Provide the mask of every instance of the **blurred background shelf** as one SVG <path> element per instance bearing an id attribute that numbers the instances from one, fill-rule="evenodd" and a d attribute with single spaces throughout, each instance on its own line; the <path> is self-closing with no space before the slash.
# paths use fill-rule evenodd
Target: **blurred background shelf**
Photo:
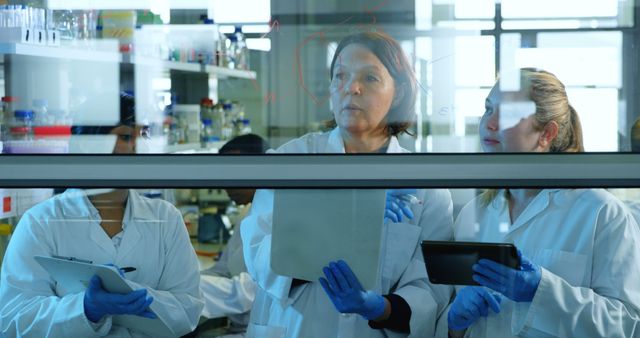
<path id="1" fill-rule="evenodd" d="M 174 70 L 186 72 L 205 73 L 215 75 L 219 78 L 257 79 L 256 71 L 232 69 L 221 67 L 196 63 L 163 60 L 150 57 L 139 56 L 128 54 L 122 54 L 122 60 L 123 64 L 127 64 L 136 65 L 156 67 L 167 70 Z"/>
<path id="2" fill-rule="evenodd" d="M 206 147 L 202 147 L 200 143 L 190 143 L 171 145 L 167 145 L 165 149 L 167 153 L 188 154 L 201 153 L 218 153 L 219 149 L 227 142 L 225 141 L 219 141 L 213 143 Z"/>
<path id="3" fill-rule="evenodd" d="M 112 51 L 97 49 L 92 49 L 88 46 L 79 45 L 75 46 L 51 46 L 30 44 L 6 42 L 0 42 L 0 54 L 31 56 L 54 58 L 69 60 L 96 61 L 120 63 L 122 60 L 122 56 L 117 50 L 117 45 L 113 44 L 114 48 Z"/>

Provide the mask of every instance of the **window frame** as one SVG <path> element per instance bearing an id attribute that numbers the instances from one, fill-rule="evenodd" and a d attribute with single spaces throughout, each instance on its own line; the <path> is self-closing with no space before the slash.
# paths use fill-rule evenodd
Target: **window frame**
<path id="1" fill-rule="evenodd" d="M 67 188 L 71 187 L 94 188 L 240 188 L 395 188 L 399 187 L 430 188 L 589 188 L 599 187 L 610 188 L 640 187 L 640 155 L 629 153 L 596 153 L 548 154 L 525 153 L 523 154 L 360 154 L 354 155 L 330 154 L 209 155 L 0 155 L 0 188 Z"/>

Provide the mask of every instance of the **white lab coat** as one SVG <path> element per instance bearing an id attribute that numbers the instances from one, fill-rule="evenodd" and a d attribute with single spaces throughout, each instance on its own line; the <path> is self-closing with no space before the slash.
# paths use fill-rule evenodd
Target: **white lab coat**
<path id="1" fill-rule="evenodd" d="M 640 223 L 640 201 L 635 200 L 631 200 L 629 201 L 625 201 L 626 204 L 637 223 Z"/>
<path id="2" fill-rule="evenodd" d="M 98 336 L 121 337 L 143 337 L 144 335 L 112 324 L 112 316 L 107 316 L 99 323 L 93 324 L 85 316 L 83 303 L 84 293 L 64 294 L 45 270 L 33 259 L 34 255 L 52 255 L 69 256 L 93 261 L 98 264 L 112 263 L 122 267 L 131 266 L 138 270 L 126 274 L 126 278 L 134 288 L 146 287 L 155 304 L 162 304 L 157 314 L 166 320 L 177 337 L 195 329 L 203 304 L 200 298 L 198 262 L 180 213 L 174 206 L 165 201 L 145 198 L 130 189 L 123 221 L 123 237 L 118 249 L 100 226 L 100 215 L 82 190 L 71 190 L 50 199 L 30 209 L 21 219 L 10 241 L 2 267 L 0 287 L 0 332 L 9 337 L 93 337 Z"/>
<path id="3" fill-rule="evenodd" d="M 477 197 L 461 210 L 454 227 L 455 239 L 461 241 L 502 242 L 515 244 L 523 254 L 542 268 L 542 277 L 532 302 L 514 302 L 503 296 L 500 313 L 481 318 L 467 330 L 466 337 L 639 337 L 640 284 L 637 277 L 640 272 L 640 237 L 636 222 L 621 202 L 603 189 L 560 190 L 559 188 L 541 191 L 511 225 L 505 191 L 501 190 L 498 195 L 486 208 L 481 206 Z M 438 324 L 438 336 L 447 337 L 447 316 L 442 316 Z"/>
<path id="4" fill-rule="evenodd" d="M 319 283 L 314 281 L 297 287 L 290 291 L 292 278 L 275 274 L 270 268 L 273 190 L 257 190 L 251 211 L 242 224 L 242 236 L 246 264 L 249 272 L 258 284 L 258 288 L 246 337 L 266 338 L 285 337 L 313 338 L 350 337 L 398 337 L 407 335 L 387 330 L 377 330 L 369 327 L 367 320 L 356 314 L 339 314 Z M 411 308 L 412 314 L 410 322 L 411 336 L 420 337 L 434 335 L 436 317 L 442 314 L 453 290 L 446 286 L 434 286 L 429 284 L 420 247 L 421 239 L 450 240 L 452 236 L 452 202 L 449 190 L 420 190 L 417 197 L 424 201 L 424 206 L 413 206 L 414 221 L 385 225 L 384 230 L 382 269 L 374 291 L 383 294 L 395 293 L 403 298 Z M 278 149 L 277 153 L 345 153 L 344 144 L 337 128 L 328 133 L 312 133 L 289 142 Z M 388 153 L 408 152 L 399 146 L 397 139 L 393 136 L 388 147 Z"/>
<path id="5" fill-rule="evenodd" d="M 244 332 L 249 321 L 249 313 L 255 297 L 256 284 L 247 272 L 244 261 L 240 229 L 240 224 L 237 224 L 221 256 L 215 266 L 201 272 L 201 288 L 205 303 L 202 315 L 208 318 L 229 317 L 231 324 L 228 332 Z"/>

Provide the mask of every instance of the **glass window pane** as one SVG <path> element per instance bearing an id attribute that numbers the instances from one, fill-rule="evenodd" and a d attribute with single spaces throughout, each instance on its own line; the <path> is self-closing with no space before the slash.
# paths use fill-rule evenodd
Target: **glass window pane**
<path id="1" fill-rule="evenodd" d="M 495 77 L 495 73 L 494 69 L 495 65 L 495 45 L 493 37 L 477 36 L 464 36 L 455 38 L 455 77 L 457 86 L 490 86 L 494 83 Z"/>
<path id="2" fill-rule="evenodd" d="M 501 0 L 502 14 L 504 18 L 554 18 L 587 17 L 614 17 L 618 15 L 619 0 L 565 0 L 561 1 L 547 0 Z"/>
<path id="3" fill-rule="evenodd" d="M 240 0 L 236 1 L 216 0 L 212 0 L 212 5 L 211 9 L 215 23 L 256 23 L 269 22 L 271 17 L 270 0 Z"/>
<path id="4" fill-rule="evenodd" d="M 455 14 L 456 18 L 461 19 L 475 19 L 480 18 L 487 19 L 491 19 L 495 17 L 495 0 L 455 0 Z"/>
<path id="5" fill-rule="evenodd" d="M 538 48 L 522 48 L 516 51 L 516 67 L 536 67 L 550 71 L 557 75 L 568 86 L 590 86 L 621 87 L 622 52 L 621 33 L 608 33 L 544 33 L 538 35 Z"/>
<path id="6" fill-rule="evenodd" d="M 640 302 L 632 296 L 640 291 L 633 266 L 640 260 L 639 191 L 636 186 L 624 189 L 567 189 L 548 187 L 539 190 L 487 189 L 482 186 L 462 189 L 288 189 L 239 191 L 219 189 L 60 189 L 45 196 L 37 189 L 1 189 L 0 199 L 31 198 L 41 203 L 20 213 L 1 214 L 0 237 L 1 278 L 0 307 L 20 334 L 35 328 L 55 334 L 64 329 L 50 323 L 54 312 L 67 306 L 53 300 L 86 295 L 85 303 L 94 304 L 90 293 L 99 287 L 85 283 L 97 270 L 101 272 L 101 284 L 106 288 L 119 281 L 130 289 L 145 287 L 158 306 L 152 310 L 164 319 L 159 333 L 184 334 L 195 329 L 201 316 L 213 319 L 237 310 L 228 308 L 228 303 L 251 304 L 257 291 L 254 311 L 266 311 L 260 315 L 275 321 L 281 312 L 263 310 L 260 298 L 270 296 L 255 284 L 276 278 L 305 285 L 298 289 L 298 297 L 318 297 L 319 301 L 280 306 L 280 311 L 323 317 L 323 327 L 303 322 L 298 328 L 301 332 L 335 337 L 341 325 L 354 329 L 367 322 L 364 318 L 348 324 L 329 298 L 337 296 L 328 289 L 338 287 L 321 271 L 332 262 L 341 260 L 335 274 L 345 271 L 353 285 L 382 302 L 385 293 L 409 291 L 415 297 L 439 299 L 437 306 L 445 308 L 465 294 L 443 285 L 473 285 L 473 270 L 482 269 L 487 258 L 516 268 L 521 259 L 535 269 L 544 269 L 545 277 L 562 279 L 569 297 L 596 298 L 626 307 L 621 320 L 634 321 L 633 312 Z M 549 321 L 563 330 L 607 325 L 609 333 L 615 331 L 618 318 L 592 323 L 589 319 L 570 324 L 563 318 L 576 315 L 564 302 L 546 301 L 540 309 L 555 313 Z M 504 308 L 487 319 L 495 322 L 494 333 L 509 334 L 511 311 Z M 241 285 L 232 295 L 220 296 L 220 283 Z M 73 266 L 62 274 L 45 263 L 57 255 L 56 265 Z M 432 304 L 408 302 L 414 313 L 432 308 Z M 197 328 L 202 335 L 221 331 L 221 327 L 211 330 L 211 321 Z M 529 289 L 533 301 L 541 297 L 535 284 L 518 286 Z M 530 193 L 532 198 L 522 203 L 513 198 L 516 193 Z M 484 243 L 483 250 L 458 242 Z M 87 306 L 86 317 L 100 317 Z M 116 320 L 113 329 L 127 330 Z M 447 244 L 436 252 L 432 251 L 436 244 Z M 467 330 L 485 329 L 476 323 Z M 408 278 L 421 283 L 402 284 Z M 590 272 L 603 279 L 586 278 Z M 253 197 L 250 212 L 246 197 Z M 32 291 L 37 284 L 42 286 L 38 294 Z M 95 219 L 95 214 L 113 216 Z M 502 254 L 486 256 L 496 250 Z M 181 309 L 177 319 L 174 309 Z"/>
<path id="7" fill-rule="evenodd" d="M 569 88 L 567 92 L 571 103 L 577 111 L 581 121 L 584 139 L 585 150 L 591 152 L 603 151 L 614 152 L 619 150 L 618 143 L 618 109 L 619 105 L 618 98 L 618 89 L 612 89 L 574 88 Z"/>
<path id="8" fill-rule="evenodd" d="M 8 101 L 3 120 L 2 138 L 4 153 L 146 153 L 216 154 L 232 137 L 250 132 L 262 136 L 274 149 L 310 133 L 332 131 L 332 119 L 348 104 L 340 101 L 329 70 L 339 42 L 357 33 L 385 33 L 400 45 L 408 63 L 400 72 L 387 65 L 399 60 L 379 60 L 390 74 L 415 73 L 416 103 L 405 109 L 407 116 L 390 116 L 391 105 L 382 104 L 385 121 L 397 118 L 407 122 L 409 133 L 398 137 L 398 145 L 407 150 L 420 152 L 480 149 L 478 140 L 458 140 L 462 137 L 477 137 L 479 115 L 484 111 L 483 100 L 500 73 L 501 85 L 509 81 L 509 70 L 532 66 L 551 71 L 570 89 L 617 89 L 619 97 L 617 104 L 606 109 L 617 112 L 620 149 L 627 149 L 630 125 L 637 119 L 635 43 L 634 31 L 621 28 L 633 23 L 634 0 L 535 2 L 526 0 L 497 2 L 493 0 L 406 0 L 373 4 L 366 1 L 320 2 L 189 0 L 111 2 L 70 0 L 45 2 L 54 13 L 48 17 L 36 7 L 27 12 L 26 23 L 56 29 L 59 37 L 26 43 L 1 38 L 0 49 L 5 61 L 0 68 L 0 92 Z M 393 90 L 376 96 L 397 105 L 397 98 L 410 99 L 405 85 L 399 86 L 395 78 Z M 34 129 L 26 134 L 15 118 L 15 111 L 38 111 L 29 119 L 17 118 Z M 8 12 L 0 16 L 0 27 L 10 23 Z M 335 132 L 349 130 L 342 120 Z M 503 18 L 493 18 L 500 9 Z M 601 147 L 611 149 L 610 140 Z M 400 57 L 399 50 L 389 54 Z M 449 137 L 450 145 L 442 145 Z"/>

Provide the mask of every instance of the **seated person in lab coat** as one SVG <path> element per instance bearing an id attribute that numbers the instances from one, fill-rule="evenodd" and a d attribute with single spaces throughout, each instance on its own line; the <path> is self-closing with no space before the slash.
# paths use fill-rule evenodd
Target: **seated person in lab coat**
<path id="1" fill-rule="evenodd" d="M 454 226 L 454 239 L 462 241 L 497 242 L 513 243 L 521 251 L 521 269 L 512 269 L 489 260 L 482 260 L 474 266 L 474 279 L 480 286 L 459 287 L 446 316 L 442 316 L 438 324 L 438 336 L 493 337 L 638 337 L 640 314 L 640 286 L 637 275 L 640 270 L 640 237 L 636 222 L 621 202 L 604 189 L 502 189 L 487 191 L 468 203 L 460 212 Z M 499 83 L 495 85 L 486 100 L 485 112 L 480 123 L 480 138 L 484 152 L 583 152 L 581 124 L 577 112 L 569 103 L 564 85 L 551 73 L 534 69 L 521 69 L 518 87 L 501 92 Z"/>
<path id="2" fill-rule="evenodd" d="M 247 269 L 258 285 L 247 333 L 247 337 L 347 337 L 426 336 L 433 335 L 437 316 L 442 313 L 449 300 L 451 289 L 445 286 L 434 286 L 429 283 L 420 249 L 420 240 L 450 240 L 452 236 L 452 202 L 449 190 L 423 190 L 415 191 L 418 198 L 425 202 L 421 205 L 404 206 L 399 197 L 404 192 L 388 191 L 387 215 L 392 220 L 385 223 L 383 251 L 376 290 L 362 290 L 355 287 L 348 290 L 337 290 L 331 279 L 324 282 L 295 280 L 272 272 L 270 261 L 272 232 L 273 190 L 257 190 L 250 214 L 242 222 L 241 232 Z M 399 144 L 397 136 L 406 131 L 413 121 L 416 92 L 416 82 L 411 67 L 398 43 L 384 33 L 368 32 L 349 36 L 342 40 L 337 48 L 330 69 L 330 92 L 334 121 L 332 130 L 324 133 L 310 133 L 287 143 L 277 149 L 275 153 L 408 153 Z M 326 262 L 333 277 L 340 278 L 351 269 L 344 263 Z M 340 296 L 347 293 L 355 296 L 352 304 Z"/>
<path id="3" fill-rule="evenodd" d="M 240 238 L 240 227 L 238 223 L 233 229 L 233 233 L 219 259 L 212 268 L 202 271 L 200 285 L 205 303 L 202 315 L 208 318 L 229 317 L 230 323 L 227 333 L 239 337 L 244 336 L 249 319 L 249 313 L 255 297 L 255 283 L 247 272 L 243 257 L 242 242 Z M 235 138 L 226 143 L 220 150 L 220 154 L 264 154 L 269 147 L 267 142 L 259 136 L 254 134 L 247 134 Z M 241 216 L 237 219 L 239 223 L 249 210 L 256 189 L 240 188 L 226 189 L 227 193 L 232 201 L 241 208 Z"/>
<path id="4" fill-rule="evenodd" d="M 93 336 L 128 337 L 145 335 L 111 323 L 113 314 L 128 314 L 155 317 L 146 309 L 152 302 L 161 305 L 155 313 L 165 320 L 177 337 L 195 329 L 203 304 L 200 294 L 198 262 L 180 213 L 174 206 L 164 200 L 144 198 L 133 190 L 120 189 L 89 195 L 86 190 L 70 189 L 65 192 L 35 206 L 22 216 L 10 241 L 2 267 L 0 286 L 0 332 L 8 337 L 84 337 Z M 34 259 L 34 255 L 75 257 L 99 264 L 113 264 L 120 267 L 135 267 L 135 271 L 126 273 L 125 277 L 136 290 L 126 295 L 112 294 L 104 291 L 99 277 L 94 276 L 85 292 L 65 295 L 48 274 Z"/>

